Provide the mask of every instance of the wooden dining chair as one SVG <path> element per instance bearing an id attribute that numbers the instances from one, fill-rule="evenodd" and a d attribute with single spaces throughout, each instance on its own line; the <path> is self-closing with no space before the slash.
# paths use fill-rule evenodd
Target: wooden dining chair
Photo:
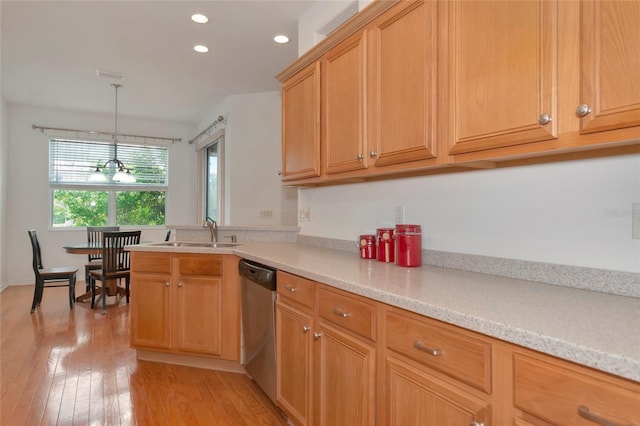
<path id="1" fill-rule="evenodd" d="M 130 252 L 125 250 L 124 247 L 130 245 L 135 245 L 140 243 L 141 231 L 105 231 L 102 235 L 102 264 L 101 269 L 90 271 L 90 281 L 92 300 L 91 305 L 92 309 L 96 303 L 102 302 L 102 313 L 106 315 L 106 298 L 108 295 L 108 282 L 124 279 L 126 300 L 129 304 L 130 270 Z M 102 283 L 98 300 L 95 299 L 96 293 L 96 280 Z"/>
<path id="2" fill-rule="evenodd" d="M 103 231 L 120 231 L 120 226 L 94 226 L 96 227 L 87 226 L 87 242 L 90 244 L 101 244 Z M 86 291 L 90 292 L 90 279 L 89 274 L 91 270 L 99 270 L 102 266 L 102 252 L 96 252 L 98 253 L 88 254 L 88 261 L 85 265 L 85 281 Z"/>
<path id="3" fill-rule="evenodd" d="M 41 250 L 35 229 L 32 229 L 28 231 L 32 247 L 32 261 L 35 278 L 35 284 L 34 295 L 31 309 L 31 313 L 35 312 L 35 308 L 41 304 L 43 293 L 45 287 L 60 287 L 69 286 L 69 299 L 70 309 L 73 309 L 75 300 L 75 291 L 76 275 L 79 268 L 69 267 L 62 267 L 44 268 L 42 260 Z"/>

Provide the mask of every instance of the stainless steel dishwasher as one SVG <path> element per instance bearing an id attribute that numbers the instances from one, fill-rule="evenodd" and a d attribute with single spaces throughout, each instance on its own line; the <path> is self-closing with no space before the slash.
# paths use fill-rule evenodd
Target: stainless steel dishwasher
<path id="1" fill-rule="evenodd" d="M 242 356 L 243 364 L 247 373 L 262 389 L 271 400 L 276 404 L 276 357 L 275 332 L 276 270 L 267 266 L 243 259 L 239 263 L 239 272 L 241 280 L 242 318 Z"/>

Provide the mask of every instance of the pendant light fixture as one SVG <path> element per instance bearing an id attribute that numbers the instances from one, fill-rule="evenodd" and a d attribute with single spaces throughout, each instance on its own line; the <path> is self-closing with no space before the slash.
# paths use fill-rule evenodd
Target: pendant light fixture
<path id="1" fill-rule="evenodd" d="M 110 84 L 115 90 L 115 130 L 113 135 L 114 153 L 114 158 L 109 160 L 101 166 L 103 167 L 97 166 L 95 171 L 89 176 L 88 180 L 91 182 L 106 182 L 107 180 L 106 176 L 102 173 L 101 168 L 106 168 L 108 164 L 113 163 L 117 169 L 116 173 L 112 177 L 112 182 L 125 183 L 136 183 L 136 178 L 131 173 L 130 169 L 126 167 L 124 163 L 117 158 L 118 138 L 118 89 L 123 86 L 119 84 Z"/>

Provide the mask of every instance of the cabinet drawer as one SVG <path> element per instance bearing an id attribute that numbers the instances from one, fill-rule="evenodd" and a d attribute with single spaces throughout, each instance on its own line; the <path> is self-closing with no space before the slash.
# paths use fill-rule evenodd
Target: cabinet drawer
<path id="1" fill-rule="evenodd" d="M 313 295 L 314 281 L 284 272 L 278 270 L 277 275 L 277 292 L 279 296 L 285 297 L 309 308 L 313 308 Z"/>
<path id="2" fill-rule="evenodd" d="M 371 340 L 375 340 L 375 306 L 371 304 L 356 298 L 356 296 L 347 296 L 323 289 L 319 289 L 319 314 L 320 318 L 327 320 Z"/>
<path id="3" fill-rule="evenodd" d="M 469 385 L 489 393 L 491 389 L 491 344 L 475 337 L 472 333 L 455 330 L 451 327 L 429 319 L 412 317 L 394 312 L 388 312 L 386 316 L 386 336 L 388 348 L 408 357 L 424 365 L 439 371 Z"/>
<path id="4" fill-rule="evenodd" d="M 514 353 L 514 405 L 523 411 L 551 423 L 566 425 L 599 424 L 640 425 L 640 384 L 636 384 L 577 366 L 569 368 L 555 363 L 546 362 L 520 353 Z M 595 416 L 610 423 L 594 420 L 588 421 L 588 416 Z"/>
<path id="5" fill-rule="evenodd" d="M 170 256 L 166 254 L 153 254 L 138 252 L 132 252 L 131 256 L 131 268 L 132 272 L 143 272 L 156 273 L 171 274 L 171 267 Z"/>
<path id="6" fill-rule="evenodd" d="M 195 275 L 218 276 L 222 276 L 222 259 L 221 255 L 185 255 L 183 256 L 178 256 L 177 259 L 179 269 L 178 269 L 181 275 Z"/>

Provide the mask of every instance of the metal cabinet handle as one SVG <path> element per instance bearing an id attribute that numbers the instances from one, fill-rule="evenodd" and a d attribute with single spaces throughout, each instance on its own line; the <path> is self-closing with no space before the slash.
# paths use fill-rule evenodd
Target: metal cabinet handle
<path id="1" fill-rule="evenodd" d="M 633 424 L 623 425 L 610 421 L 590 412 L 590 409 L 586 406 L 580 405 L 578 409 L 578 415 L 588 420 L 603 426 L 637 426 Z"/>
<path id="2" fill-rule="evenodd" d="M 540 115 L 538 119 L 538 123 L 541 125 L 545 125 L 550 123 L 551 121 L 552 123 L 552 118 L 548 113 L 544 113 Z"/>
<path id="3" fill-rule="evenodd" d="M 308 326 L 302 326 L 302 330 L 304 334 L 305 332 L 305 334 L 310 331 L 311 328 Z"/>
<path id="4" fill-rule="evenodd" d="M 581 104 L 576 108 L 576 115 L 579 117 L 583 117 L 591 113 L 591 109 L 589 105 L 585 103 Z"/>
<path id="5" fill-rule="evenodd" d="M 322 338 L 322 333 L 320 332 L 314 332 L 313 334 L 314 340 L 318 340 L 321 336 Z"/>
<path id="6" fill-rule="evenodd" d="M 357 153 L 356 159 L 358 160 L 362 160 L 364 159 L 364 155 L 360 153 L 358 155 Z"/>
<path id="7" fill-rule="evenodd" d="M 375 158 L 377 156 L 377 152 L 372 150 L 369 152 L 369 156 L 372 158 Z"/>
<path id="8" fill-rule="evenodd" d="M 183 287 L 184 283 L 182 282 L 178 282 L 177 286 L 179 287 Z"/>
<path id="9" fill-rule="evenodd" d="M 470 426 L 484 426 L 484 423 L 482 422 L 472 421 L 470 424 Z"/>
<path id="10" fill-rule="evenodd" d="M 168 281 L 166 281 L 165 284 L 166 287 L 170 287 L 170 282 Z"/>
<path id="11" fill-rule="evenodd" d="M 351 313 L 347 311 L 345 311 L 337 307 L 335 307 L 332 309 L 332 313 L 340 317 L 345 318 L 350 317 L 351 315 Z"/>
<path id="12" fill-rule="evenodd" d="M 417 340 L 415 340 L 413 344 L 414 348 L 427 353 L 434 356 L 439 356 L 443 354 L 443 350 L 436 348 L 431 348 L 424 346 L 424 345 L 421 341 Z"/>
<path id="13" fill-rule="evenodd" d="M 295 292 L 298 291 L 298 288 L 290 286 L 291 285 L 285 285 L 285 289 L 291 292 Z"/>

